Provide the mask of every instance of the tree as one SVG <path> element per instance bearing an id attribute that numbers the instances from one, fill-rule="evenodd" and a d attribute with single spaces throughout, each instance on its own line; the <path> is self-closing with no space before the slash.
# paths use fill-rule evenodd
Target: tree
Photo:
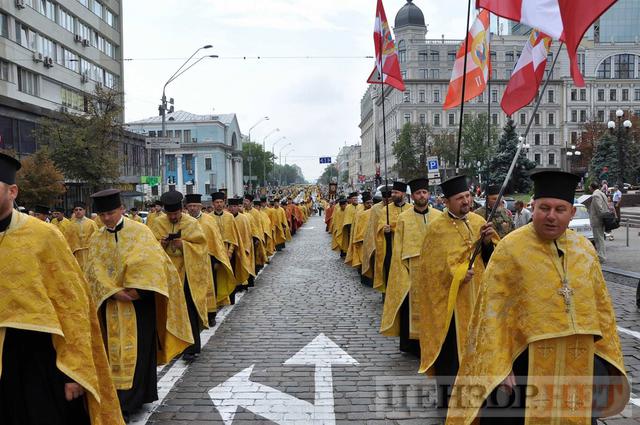
<path id="1" fill-rule="evenodd" d="M 392 151 L 395 157 L 396 161 L 392 167 L 392 171 L 396 172 L 401 179 L 410 180 L 414 177 L 417 161 L 418 163 L 418 155 L 415 148 L 412 136 L 412 126 L 410 123 L 406 123 L 402 129 L 398 140 L 394 143 Z"/>
<path id="2" fill-rule="evenodd" d="M 433 136 L 433 142 L 431 151 L 439 160 L 441 170 L 446 170 L 447 167 L 451 168 L 455 167 L 457 151 L 455 136 L 452 132 L 442 132 L 444 133 L 437 134 Z M 445 178 L 443 173 L 441 178 Z"/>
<path id="3" fill-rule="evenodd" d="M 318 180 L 318 183 L 328 185 L 329 183 L 337 181 L 338 173 L 337 168 L 335 164 L 328 164 Z"/>
<path id="4" fill-rule="evenodd" d="M 54 203 L 57 198 L 66 192 L 63 173 L 56 167 L 45 149 L 41 149 L 34 154 L 22 161 L 22 167 L 17 174 L 17 183 L 19 188 L 18 203 L 22 205 L 31 206 L 38 204 L 50 205 Z"/>
<path id="5" fill-rule="evenodd" d="M 349 172 L 350 171 L 346 170 L 342 172 L 341 171 L 340 176 L 339 183 L 349 183 Z"/>
<path id="6" fill-rule="evenodd" d="M 264 173 L 266 168 L 267 177 L 269 176 L 274 168 L 272 166 L 273 156 L 271 152 L 265 152 L 261 144 L 250 142 L 244 142 L 242 147 L 243 155 L 243 169 L 247 176 L 250 171 L 252 175 L 257 177 L 257 181 L 254 181 L 253 187 L 260 185 L 265 181 Z M 253 161 L 248 161 L 250 157 Z"/>
<path id="7" fill-rule="evenodd" d="M 604 132 L 600 140 L 596 143 L 592 158 L 589 167 L 589 174 L 591 177 L 591 181 L 595 181 L 599 183 L 602 180 L 610 180 L 610 184 L 614 184 L 615 179 L 619 172 L 616 142 L 615 135 L 608 132 Z"/>
<path id="8" fill-rule="evenodd" d="M 494 184 L 501 185 L 504 181 L 517 150 L 519 136 L 516 134 L 514 121 L 510 119 L 506 123 L 494 154 L 489 162 L 489 184 Z M 533 183 L 528 175 L 529 171 L 536 167 L 536 163 L 528 159 L 522 150 L 521 151 L 512 175 L 508 185 L 508 189 L 513 192 L 522 193 L 528 193 Z"/>
<path id="9" fill-rule="evenodd" d="M 306 182 L 301 169 L 298 165 L 294 164 L 290 164 L 280 165 L 276 164 L 274 173 L 275 175 L 275 181 L 280 181 L 283 185 L 298 184 L 302 184 Z"/>
<path id="10" fill-rule="evenodd" d="M 472 117 L 466 120 L 463 125 L 462 137 L 461 168 L 464 168 L 470 176 L 476 176 L 482 171 L 486 171 L 486 164 L 492 156 L 492 152 L 494 151 L 497 138 L 497 131 L 496 126 L 490 125 L 490 142 L 487 141 L 487 114 L 481 114 L 476 117 Z"/>
<path id="11" fill-rule="evenodd" d="M 35 131 L 35 137 L 38 144 L 48 148 L 51 159 L 62 172 L 67 180 L 74 180 L 85 183 L 94 190 L 118 180 L 120 172 L 119 166 L 121 161 L 118 151 L 119 143 L 124 131 L 121 121 L 121 94 L 106 88 L 97 88 L 95 94 L 87 98 L 87 112 L 83 115 L 62 112 L 56 118 L 45 118 L 41 120 Z"/>

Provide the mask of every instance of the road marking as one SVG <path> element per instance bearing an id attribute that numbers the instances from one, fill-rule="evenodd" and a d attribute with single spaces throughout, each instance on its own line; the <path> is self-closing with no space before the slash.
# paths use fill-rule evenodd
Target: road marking
<path id="1" fill-rule="evenodd" d="M 617 328 L 618 332 L 626 334 L 631 336 L 637 339 L 640 339 L 640 332 L 635 331 L 631 330 L 618 326 Z"/>
<path id="2" fill-rule="evenodd" d="M 150 417 L 162 403 L 164 399 L 178 381 L 184 374 L 190 365 L 182 359 L 178 359 L 158 382 L 158 400 L 150 404 L 143 405 L 143 407 L 130 418 L 129 425 L 145 425 Z M 228 315 L 239 303 L 246 292 L 240 292 L 236 294 L 236 303 L 220 310 L 216 316 L 216 324 L 214 327 L 201 332 L 201 345 L 204 347 L 222 324 Z M 256 279 L 269 266 L 266 263 L 262 270 L 257 274 Z M 157 369 L 159 371 L 163 370 L 164 366 Z"/>
<path id="3" fill-rule="evenodd" d="M 315 366 L 315 400 L 313 404 L 297 398 L 273 388 L 251 381 L 250 376 L 255 365 L 248 367 L 209 391 L 209 395 L 226 425 L 232 425 L 238 408 L 241 407 L 280 425 L 335 425 L 335 417 L 332 375 L 332 365 L 355 365 L 359 363 L 322 333 L 314 340 L 285 362 L 284 365 Z"/>

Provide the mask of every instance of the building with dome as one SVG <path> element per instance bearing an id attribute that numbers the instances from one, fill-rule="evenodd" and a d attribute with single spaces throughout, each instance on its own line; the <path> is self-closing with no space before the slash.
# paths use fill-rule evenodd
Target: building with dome
<path id="1" fill-rule="evenodd" d="M 568 169 L 581 173 L 587 172 L 584 164 L 572 163 L 566 153 L 579 142 L 583 123 L 594 120 L 605 123 L 618 108 L 640 115 L 640 45 L 637 41 L 614 43 L 585 38 L 579 50 L 578 58 L 586 83 L 584 88 L 575 87 L 570 77 L 569 62 L 565 49 L 561 53 L 527 140 L 531 146 L 526 155 L 542 167 Z M 427 124 L 437 133 L 450 135 L 457 140 L 459 107 L 445 112 L 442 108 L 456 55 L 462 39 L 447 39 L 428 33 L 427 21 L 416 0 L 408 0 L 395 16 L 393 32 L 406 89 L 403 93 L 385 86 L 386 109 L 387 155 L 389 171 L 395 162 L 392 150 L 404 123 Z M 492 35 L 491 51 L 492 69 L 491 89 L 466 104 L 464 114 L 469 117 L 487 113 L 489 109 L 492 123 L 500 127 L 504 126 L 508 118 L 499 107 L 501 99 L 514 67 L 527 40 L 525 35 Z M 362 172 L 371 183 L 379 171 L 383 175 L 383 161 L 382 120 L 380 86 L 370 84 L 361 101 L 361 154 Z M 523 133 L 534 108 L 528 105 L 513 116 L 518 132 Z M 547 74 L 559 43 L 553 43 L 549 56 Z M 600 21 L 609 19 L 606 13 Z"/>

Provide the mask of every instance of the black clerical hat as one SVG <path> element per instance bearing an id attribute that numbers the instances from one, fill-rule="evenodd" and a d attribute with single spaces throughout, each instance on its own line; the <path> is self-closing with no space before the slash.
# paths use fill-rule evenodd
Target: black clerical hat
<path id="1" fill-rule="evenodd" d="M 99 213 L 107 212 L 112 211 L 122 206 L 120 195 L 120 190 L 116 189 L 108 189 L 92 194 L 91 197 L 93 200 L 93 208 L 94 212 Z"/>
<path id="2" fill-rule="evenodd" d="M 338 199 L 338 203 L 342 205 L 342 204 L 346 204 L 347 203 L 347 199 L 343 197 L 341 197 Z"/>
<path id="3" fill-rule="evenodd" d="M 47 215 L 50 214 L 50 210 L 49 207 L 41 205 L 36 205 L 34 208 L 34 212 L 38 214 L 43 214 Z"/>
<path id="4" fill-rule="evenodd" d="M 238 206 L 242 204 L 242 199 L 240 198 L 229 198 L 228 201 L 228 205 L 231 206 Z"/>
<path id="5" fill-rule="evenodd" d="M 394 190 L 402 192 L 406 192 L 407 190 L 407 183 L 398 181 L 394 181 L 393 183 L 392 190 Z"/>
<path id="6" fill-rule="evenodd" d="M 12 185 L 16 183 L 16 173 L 21 167 L 21 163 L 16 159 L 6 154 L 0 153 L 0 182 L 4 183 L 8 185 Z"/>
<path id="7" fill-rule="evenodd" d="M 359 193 L 358 195 L 358 192 L 353 192 L 349 194 L 348 198 L 358 197 Z"/>
<path id="8" fill-rule="evenodd" d="M 254 199 L 253 201 L 253 205 L 256 206 L 261 206 L 262 201 L 258 199 Z"/>
<path id="9" fill-rule="evenodd" d="M 164 205 L 164 210 L 167 212 L 175 212 L 181 210 L 182 206 L 183 196 L 181 192 L 173 190 L 173 191 L 166 192 L 161 195 L 161 200 Z"/>
<path id="10" fill-rule="evenodd" d="M 86 209 L 86 203 L 82 201 L 78 201 L 73 204 L 73 208 L 79 208 Z"/>
<path id="11" fill-rule="evenodd" d="M 211 194 L 212 200 L 212 201 L 219 200 L 223 200 L 227 197 L 226 196 L 223 192 L 215 192 Z"/>
<path id="12" fill-rule="evenodd" d="M 190 204 L 202 204 L 201 199 L 202 195 L 200 194 L 186 194 L 185 197 L 184 201 L 185 205 Z"/>
<path id="13" fill-rule="evenodd" d="M 448 198 L 469 190 L 468 182 L 468 178 L 464 175 L 454 177 L 442 182 L 441 186 L 444 196 Z"/>
<path id="14" fill-rule="evenodd" d="M 254 199 L 254 196 L 250 194 L 248 194 L 248 193 L 244 195 L 244 199 L 251 201 L 255 200 Z"/>
<path id="15" fill-rule="evenodd" d="M 262 196 L 260 199 L 261 202 L 267 202 L 267 198 L 266 196 Z"/>
<path id="16" fill-rule="evenodd" d="M 486 194 L 489 195 L 498 195 L 500 191 L 501 187 L 500 185 L 488 185 L 486 188 Z"/>
<path id="17" fill-rule="evenodd" d="M 362 202 L 364 203 L 371 200 L 371 193 L 369 192 L 363 192 L 362 195 Z"/>
<path id="18" fill-rule="evenodd" d="M 62 213 L 64 214 L 65 210 L 63 207 L 55 207 L 54 206 L 53 211 L 57 212 Z"/>
<path id="19" fill-rule="evenodd" d="M 429 180 L 426 178 L 419 178 L 409 181 L 407 185 L 411 188 L 411 192 L 414 193 L 418 191 L 419 190 L 429 190 Z"/>
<path id="20" fill-rule="evenodd" d="M 133 207 L 129 210 L 132 212 L 138 212 L 138 208 L 137 207 Z"/>
<path id="21" fill-rule="evenodd" d="M 159 200 L 155 200 L 157 201 L 154 201 L 153 205 L 158 206 L 163 206 L 163 203 Z"/>
<path id="22" fill-rule="evenodd" d="M 531 178 L 534 183 L 534 199 L 545 198 L 552 198 L 564 200 L 573 205 L 575 198 L 575 190 L 581 178 L 575 174 L 559 171 L 550 171 L 544 170 L 531 173 Z"/>

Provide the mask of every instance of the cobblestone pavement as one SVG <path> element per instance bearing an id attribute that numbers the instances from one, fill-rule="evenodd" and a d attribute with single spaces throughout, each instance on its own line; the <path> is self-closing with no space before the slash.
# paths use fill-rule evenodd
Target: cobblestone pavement
<path id="1" fill-rule="evenodd" d="M 382 337 L 378 332 L 382 306 L 380 294 L 361 285 L 356 271 L 346 266 L 329 247 L 329 237 L 324 231 L 324 221 L 314 216 L 260 275 L 256 284 L 228 314 L 204 347 L 200 359 L 185 368 L 181 360 L 163 371 L 163 376 L 174 376 L 166 390 L 171 390 L 146 423 L 152 424 L 267 424 L 282 423 L 299 425 L 332 423 L 331 395 L 335 410 L 335 423 L 419 425 L 439 424 L 431 409 L 420 404 L 417 394 L 432 394 L 433 387 L 424 377 L 417 374 L 418 360 L 398 352 L 397 339 Z M 640 379 L 640 316 L 635 307 L 635 288 L 611 282 L 610 287 L 618 317 L 626 364 L 631 376 Z M 606 420 L 607 425 L 640 424 L 639 414 L 628 409 L 624 416 Z M 640 385 L 633 392 L 640 394 Z"/>

